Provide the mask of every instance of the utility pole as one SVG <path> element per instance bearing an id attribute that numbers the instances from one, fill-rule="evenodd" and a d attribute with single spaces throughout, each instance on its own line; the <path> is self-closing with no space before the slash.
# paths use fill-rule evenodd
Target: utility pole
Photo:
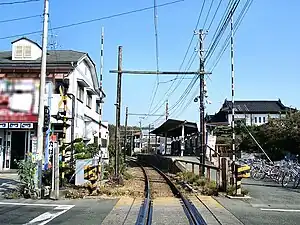
<path id="1" fill-rule="evenodd" d="M 125 137 L 124 146 L 125 144 L 124 149 L 124 163 L 126 159 L 126 155 L 127 143 L 127 129 L 128 115 L 128 107 L 126 107 L 125 123 Z"/>
<path id="2" fill-rule="evenodd" d="M 204 175 L 205 171 L 205 161 L 206 145 L 205 140 L 206 142 L 205 134 L 205 130 L 204 111 L 204 65 L 204 33 L 202 29 L 199 32 L 199 39 L 200 47 L 199 45 L 200 63 L 200 75 L 199 73 L 200 79 L 200 151 L 202 155 L 201 159 L 202 167 L 202 175 Z"/>
<path id="3" fill-rule="evenodd" d="M 120 118 L 121 98 L 121 89 L 122 69 L 122 46 L 119 46 L 118 49 L 118 69 L 117 86 L 117 90 L 116 109 L 116 121 L 115 140 L 115 175 L 118 179 L 119 178 L 119 174 L 120 158 L 120 130 L 119 132 L 120 126 Z"/>
<path id="4" fill-rule="evenodd" d="M 151 128 L 151 124 L 149 124 L 148 137 L 148 153 L 150 153 L 150 148 L 151 150 L 150 145 L 150 141 L 151 137 L 150 136 Z"/>
<path id="5" fill-rule="evenodd" d="M 37 140 L 37 152 L 39 157 L 37 159 L 38 164 L 37 169 L 37 175 L 35 185 L 38 189 L 39 195 L 41 192 L 41 169 L 42 157 L 44 141 L 43 129 L 44 113 L 45 84 L 46 82 L 46 72 L 47 50 L 48 29 L 49 7 L 49 0 L 44 0 L 44 13 L 43 32 L 42 51 L 41 70 L 39 88 L 39 100 L 38 119 Z"/>

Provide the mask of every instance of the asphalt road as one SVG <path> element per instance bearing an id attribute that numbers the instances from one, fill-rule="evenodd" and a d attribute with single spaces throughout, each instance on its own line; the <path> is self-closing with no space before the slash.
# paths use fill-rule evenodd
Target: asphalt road
<path id="1" fill-rule="evenodd" d="M 0 201 L 0 224 L 10 225 L 21 224 L 44 225 L 44 224 L 51 225 L 100 225 L 104 219 L 114 206 L 117 200 L 104 200 L 82 199 L 80 200 L 73 200 L 51 201 L 41 200 L 37 201 L 27 200 L 4 200 Z"/>
<path id="2" fill-rule="evenodd" d="M 269 224 L 276 225 L 295 225 L 299 224 L 300 218 L 300 191 L 296 190 L 283 188 L 279 185 L 272 182 L 256 181 L 249 179 L 243 179 L 243 187 L 247 189 L 252 199 L 230 199 L 223 197 L 217 197 L 216 199 L 226 208 L 238 218 L 242 222 L 247 225 L 265 225 Z"/>

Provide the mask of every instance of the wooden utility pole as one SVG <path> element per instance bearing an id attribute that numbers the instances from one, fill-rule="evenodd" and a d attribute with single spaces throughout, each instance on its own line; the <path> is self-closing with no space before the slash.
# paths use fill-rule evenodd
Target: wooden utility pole
<path id="1" fill-rule="evenodd" d="M 127 129 L 128 115 L 128 107 L 126 107 L 125 123 L 125 137 L 124 146 L 125 144 L 124 149 L 124 161 L 125 163 L 126 156 L 127 142 Z"/>
<path id="2" fill-rule="evenodd" d="M 118 68 L 117 87 L 117 91 L 116 108 L 116 121 L 115 140 L 115 175 L 118 179 L 119 175 L 120 157 L 120 130 L 119 132 L 120 126 L 120 117 L 121 97 L 121 90 L 122 70 L 122 46 L 119 46 L 118 49 Z"/>

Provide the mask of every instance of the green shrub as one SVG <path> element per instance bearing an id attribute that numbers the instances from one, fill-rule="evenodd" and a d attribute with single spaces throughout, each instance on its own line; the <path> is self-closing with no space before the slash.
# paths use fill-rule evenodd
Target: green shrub
<path id="1" fill-rule="evenodd" d="M 202 194 L 212 196 L 210 195 L 216 196 L 218 195 L 218 191 L 217 186 L 215 181 L 210 181 L 206 183 L 203 188 L 201 192 Z"/>
<path id="2" fill-rule="evenodd" d="M 20 188 L 20 194 L 27 198 L 33 197 L 37 197 L 36 195 L 34 180 L 35 180 L 35 176 L 37 164 L 32 161 L 32 155 L 30 154 L 26 156 L 24 160 L 21 160 L 16 162 L 18 167 L 17 171 L 18 173 L 19 179 L 22 184 Z"/>

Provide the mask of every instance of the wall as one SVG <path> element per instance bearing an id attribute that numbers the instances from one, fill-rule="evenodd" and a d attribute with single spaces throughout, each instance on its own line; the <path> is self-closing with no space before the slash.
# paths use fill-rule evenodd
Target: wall
<path id="1" fill-rule="evenodd" d="M 42 53 L 42 51 L 40 47 L 27 40 L 23 39 L 24 40 L 20 40 L 14 43 L 13 42 L 12 49 L 12 59 L 15 60 L 23 60 L 25 59 L 18 59 L 14 58 L 14 55 L 16 46 L 31 46 L 31 58 L 25 60 L 34 60 L 35 60 L 41 57 Z"/>
<path id="2" fill-rule="evenodd" d="M 244 119 L 246 120 L 246 124 L 250 126 L 251 125 L 261 125 L 268 122 L 268 117 L 273 118 L 280 118 L 280 116 L 282 117 L 286 116 L 284 114 L 280 115 L 281 114 L 235 114 L 235 120 L 240 119 Z M 229 125 L 231 124 L 232 120 L 232 114 L 228 114 L 228 119 Z M 259 118 L 260 116 L 261 120 L 259 122 Z M 256 121 L 255 123 L 255 118 L 257 118 Z M 265 121 L 262 119 L 265 118 Z"/>
<path id="3" fill-rule="evenodd" d="M 99 98 L 96 94 L 92 96 L 92 103 L 91 108 L 87 107 L 87 89 L 90 88 L 94 89 L 93 81 L 91 77 L 91 71 L 84 60 L 79 63 L 78 68 L 72 71 L 67 78 L 69 79 L 69 88 L 68 92 L 73 94 L 75 97 L 75 138 L 86 138 L 91 140 L 87 143 L 94 143 L 94 136 L 99 137 L 99 127 L 100 115 L 96 111 L 96 99 Z M 52 94 L 51 111 L 51 115 L 56 115 L 59 109 L 58 105 L 62 97 L 58 94 Z M 82 79 L 86 81 L 91 87 L 84 88 L 84 94 L 83 101 L 79 101 L 77 90 L 79 86 L 77 79 Z M 68 106 L 67 115 L 70 118 L 72 114 L 72 100 L 69 98 L 67 102 L 67 108 Z M 71 141 L 71 128 L 67 128 L 67 142 Z M 51 122 L 59 122 L 52 118 L 51 118 Z M 71 124 L 71 121 L 68 123 Z M 53 89 L 54 91 L 54 84 Z M 63 107 L 63 105 L 60 106 Z"/>

